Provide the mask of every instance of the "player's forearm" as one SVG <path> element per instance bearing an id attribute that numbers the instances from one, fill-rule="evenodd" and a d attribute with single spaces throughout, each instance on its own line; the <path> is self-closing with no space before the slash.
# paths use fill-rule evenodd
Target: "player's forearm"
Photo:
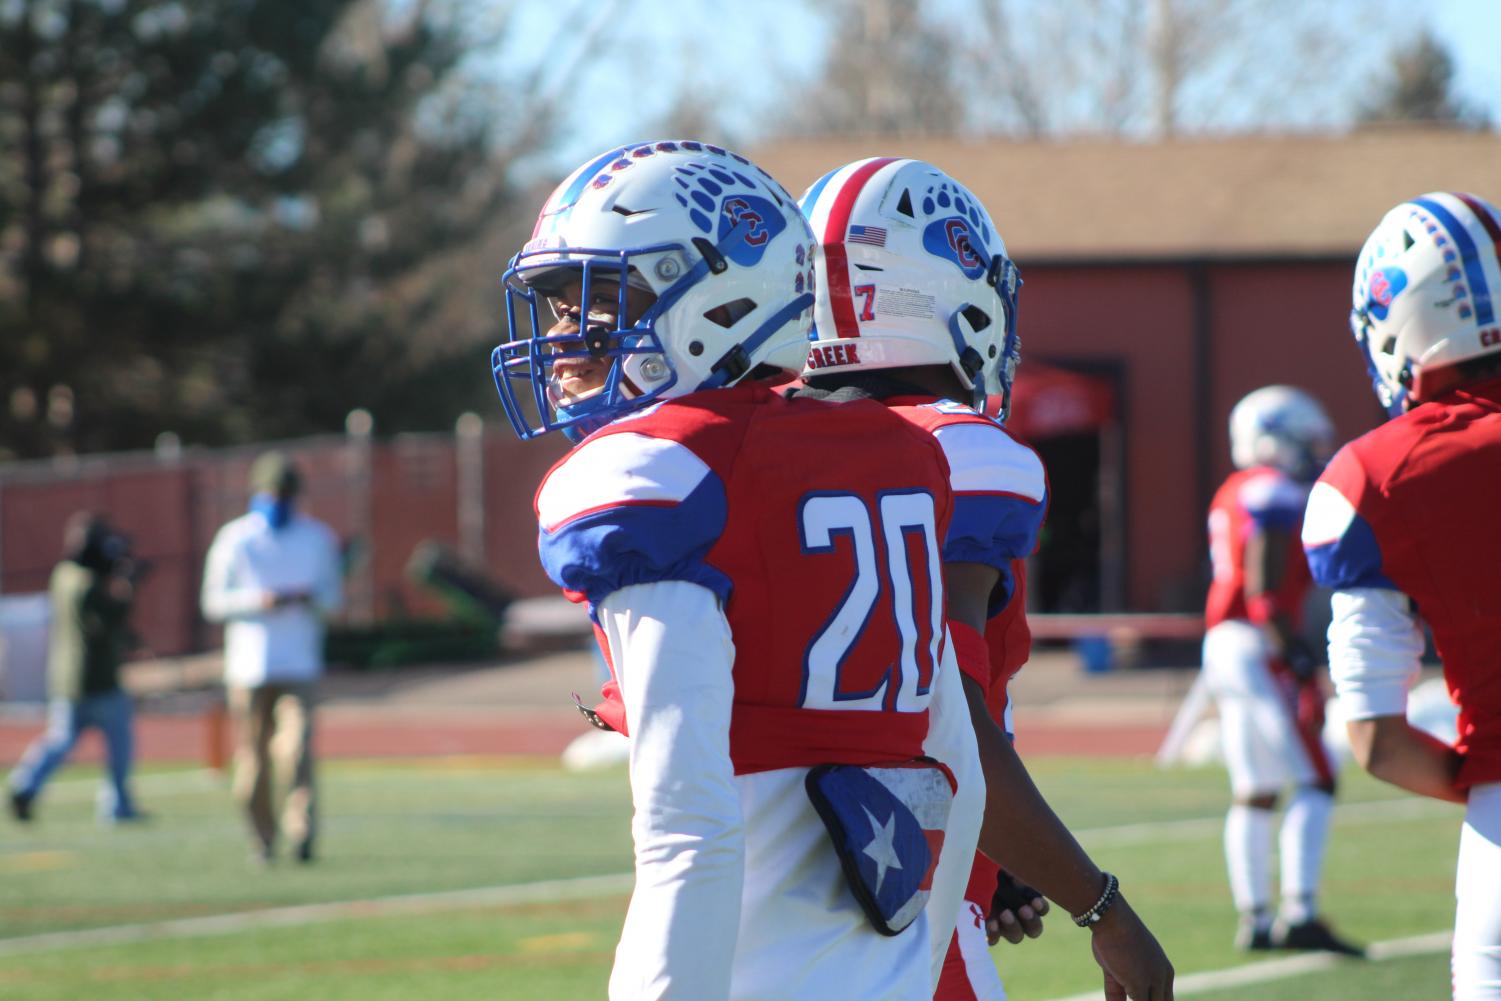
<path id="1" fill-rule="evenodd" d="M 741 829 L 727 826 L 684 834 L 679 823 L 645 832 L 639 823 L 636 827 L 636 881 L 627 919 L 629 937 L 638 953 L 630 965 L 642 977 L 638 992 L 629 995 L 661 1001 L 699 1001 L 729 998 L 729 971 L 735 951 L 744 877 L 744 847 Z"/>
<path id="2" fill-rule="evenodd" d="M 1097 901 L 1102 888 L 1102 874 L 1036 787 L 1010 742 L 987 712 L 979 686 L 966 677 L 965 687 L 975 727 L 987 792 L 985 818 L 980 841 L 980 850 L 1073 914 L 1084 912 Z"/>
<path id="3" fill-rule="evenodd" d="M 643 980 L 628 996 L 683 1001 L 726 998 L 737 933 L 744 874 L 744 828 L 728 745 L 733 693 L 733 646 L 725 620 L 712 593 L 691 583 L 664 582 L 626 587 L 603 601 L 598 612 L 617 670 L 632 733 L 630 773 L 635 811 L 632 824 L 637 881 L 623 937 L 637 954 L 628 967 Z"/>
<path id="4" fill-rule="evenodd" d="M 1465 802 L 1465 797 L 1454 785 L 1461 758 L 1452 748 L 1430 735 L 1411 726 L 1403 716 L 1384 716 L 1350 721 L 1347 728 L 1356 760 L 1372 775 L 1386 782 L 1417 794 L 1453 802 Z"/>

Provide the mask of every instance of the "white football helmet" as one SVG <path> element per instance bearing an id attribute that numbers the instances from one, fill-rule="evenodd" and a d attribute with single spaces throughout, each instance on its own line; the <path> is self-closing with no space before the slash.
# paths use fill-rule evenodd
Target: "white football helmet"
<path id="1" fill-rule="evenodd" d="M 1313 481 L 1332 456 L 1335 429 L 1322 406 L 1308 393 L 1290 386 L 1275 385 L 1257 389 L 1240 400 L 1231 411 L 1229 422 L 1232 461 L 1239 470 L 1269 465 L 1301 481 Z"/>
<path id="2" fill-rule="evenodd" d="M 980 407 L 989 394 L 1002 397 L 1002 421 L 1009 410 L 1010 390 L 1020 351 L 1016 328 L 1016 298 L 1021 279 L 987 210 L 969 190 L 934 166 L 912 159 L 874 158 L 854 162 L 824 175 L 802 196 L 801 205 L 819 242 L 814 256 L 819 292 L 806 374 L 948 363 Z"/>
<path id="3" fill-rule="evenodd" d="M 774 179 L 744 157 L 714 145 L 693 141 L 654 141 L 612 149 L 580 166 L 557 187 L 542 209 L 532 236 L 505 271 L 506 315 L 512 339 L 493 350 L 492 371 L 505 410 L 517 434 L 524 439 L 560 428 L 574 439 L 650 402 L 733 384 L 762 364 L 795 374 L 803 367 L 813 303 L 812 233 L 793 199 Z M 583 281 L 582 302 L 592 302 L 588 285 L 597 277 L 620 282 L 618 320 L 613 330 L 586 321 L 577 334 L 549 335 L 546 296 L 569 278 Z M 565 358 L 612 359 L 605 385 L 592 395 L 560 401 L 549 389 L 554 361 Z M 626 285 L 650 291 L 656 299 L 634 323 L 626 319 Z"/>
<path id="4" fill-rule="evenodd" d="M 1459 381 L 1452 367 L 1501 350 L 1501 326 L 1495 307 L 1501 300 L 1501 211 L 1470 194 L 1435 192 L 1407 201 L 1390 210 L 1364 244 L 1359 256 L 1352 291 L 1351 328 L 1365 355 L 1379 399 L 1394 417 Z"/>

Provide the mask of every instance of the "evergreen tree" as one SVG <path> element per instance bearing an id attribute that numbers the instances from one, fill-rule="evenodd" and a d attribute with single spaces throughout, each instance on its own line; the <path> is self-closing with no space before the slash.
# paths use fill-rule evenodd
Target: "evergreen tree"
<path id="1" fill-rule="evenodd" d="M 1362 110 L 1361 119 L 1369 123 L 1421 122 L 1482 127 L 1486 124 L 1484 114 L 1472 109 L 1454 92 L 1454 64 L 1449 52 L 1430 32 L 1424 31 L 1412 44 L 1394 53 L 1387 78 L 1379 88 L 1377 99 Z"/>
<path id="2" fill-rule="evenodd" d="M 0 3 L 0 455 L 27 456 L 145 446 L 166 428 L 190 442 L 233 442 L 339 428 L 348 409 L 365 405 L 385 430 L 449 426 L 458 409 L 485 399 L 485 346 L 495 338 L 493 317 L 437 332 L 453 269 L 510 197 L 493 138 L 510 112 L 478 91 L 466 60 L 466 8 L 461 2 L 389 5 L 381 0 L 5 0 Z"/>

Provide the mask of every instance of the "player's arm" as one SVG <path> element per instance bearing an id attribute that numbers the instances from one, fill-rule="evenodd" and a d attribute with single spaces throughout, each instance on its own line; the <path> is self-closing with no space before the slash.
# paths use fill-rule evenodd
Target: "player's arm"
<path id="1" fill-rule="evenodd" d="M 632 732 L 629 769 L 633 797 L 636 882 L 620 947 L 634 958 L 626 967 L 641 982 L 611 986 L 628 996 L 670 1001 L 712 1001 L 729 997 L 729 971 L 736 944 L 744 870 L 744 829 L 729 749 L 734 649 L 729 627 L 713 591 L 685 580 L 628 585 L 601 601 L 596 613 L 610 648 Z"/>
<path id="2" fill-rule="evenodd" d="M 970 720 L 976 731 L 999 728 L 985 701 L 985 688 L 978 679 L 988 676 L 989 665 L 983 654 L 983 634 L 987 621 L 989 597 L 1000 580 L 1000 572 L 995 568 L 982 563 L 955 562 L 946 564 L 944 569 L 949 627 L 952 635 L 956 628 L 967 637 L 962 654 L 957 651 Z M 1002 937 L 1015 944 L 1027 937 L 1037 938 L 1043 931 L 1042 918 L 1049 909 L 1045 896 L 1026 900 L 1019 899 L 992 914 L 987 924 L 991 945 Z M 986 816 L 991 816 L 994 807 L 987 801 Z"/>
<path id="3" fill-rule="evenodd" d="M 1386 575 L 1379 537 L 1360 510 L 1363 503 L 1378 503 L 1357 452 L 1349 445 L 1337 454 L 1310 493 L 1303 524 L 1302 540 L 1314 581 L 1332 590 L 1328 651 L 1331 676 L 1346 720 L 1353 752 L 1362 766 L 1378 778 L 1418 794 L 1451 801 L 1464 799 L 1454 785 L 1459 756 L 1451 749 L 1406 722 L 1407 692 L 1418 676 L 1424 640 L 1408 599 Z"/>
<path id="4" fill-rule="evenodd" d="M 212 543 L 206 558 L 199 605 L 206 620 L 217 623 L 262 612 L 267 608 L 267 594 L 261 587 L 245 585 L 236 581 L 235 566 L 238 555 L 237 539 L 227 529 L 221 529 Z"/>
<path id="5" fill-rule="evenodd" d="M 1278 594 L 1288 572 L 1288 554 L 1294 542 L 1293 533 L 1286 527 L 1254 524 L 1245 541 L 1245 593 L 1252 621 L 1261 626 L 1272 646 L 1274 656 L 1297 668 L 1306 666 L 1299 662 L 1301 640 L 1294 626 L 1290 609 L 1283 608 L 1278 600 Z"/>
<path id="6" fill-rule="evenodd" d="M 1356 761 L 1375 777 L 1409 791 L 1441 800 L 1464 802 L 1464 796 L 1454 785 L 1461 758 L 1450 746 L 1411 725 L 1406 718 L 1406 695 L 1419 670 L 1424 638 L 1403 593 L 1386 588 L 1355 588 L 1335 592 L 1331 599 L 1332 620 L 1329 633 L 1331 673 L 1347 717 L 1347 728 Z"/>
<path id="7" fill-rule="evenodd" d="M 1085 913 L 1099 900 L 1106 878 L 1047 803 L 1002 731 L 989 717 L 980 687 L 965 679 L 973 719 L 983 715 L 990 725 L 977 727 L 976 734 L 987 787 L 986 819 L 981 838 L 981 850 L 1074 915 Z M 1126 989 L 1132 998 L 1170 998 L 1174 970 L 1159 943 L 1123 897 L 1119 895 L 1098 923 L 1091 926 L 1094 954 L 1108 978 Z"/>
<path id="8" fill-rule="evenodd" d="M 974 678 L 981 670 L 974 666 L 962 673 L 986 785 L 985 820 L 979 845 L 983 852 L 1073 914 L 1083 914 L 1098 901 L 1106 879 L 1037 789 L 1008 738 L 988 712 L 983 689 Z M 1171 998 L 1172 968 L 1158 942 L 1121 895 L 1092 929 L 1095 956 L 1108 975 L 1128 990 L 1133 998 Z M 975 563 L 947 563 L 944 570 L 951 628 L 974 630 L 976 620 L 983 628 L 987 597 L 1000 575 L 995 568 Z"/>

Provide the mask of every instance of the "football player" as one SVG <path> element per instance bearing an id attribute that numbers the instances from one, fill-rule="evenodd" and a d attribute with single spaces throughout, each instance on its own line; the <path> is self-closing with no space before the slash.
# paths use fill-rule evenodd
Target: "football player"
<path id="1" fill-rule="evenodd" d="M 1250 393 L 1233 407 L 1228 424 L 1234 472 L 1215 494 L 1207 517 L 1213 576 L 1207 599 L 1203 662 L 1204 680 L 1217 705 L 1232 796 L 1224 831 L 1224 847 L 1233 902 L 1240 916 L 1235 943 L 1244 950 L 1309 949 L 1361 956 L 1362 950 L 1336 935 L 1318 914 L 1318 893 L 1335 789 L 1335 763 L 1322 742 L 1323 702 L 1315 658 L 1300 633 L 1309 574 L 1297 537 L 1309 490 L 1332 450 L 1333 427 L 1320 404 L 1305 392 L 1289 386 L 1267 386 Z M 1276 923 L 1271 910 L 1272 831 L 1280 794 L 1289 785 L 1295 787 L 1280 827 L 1281 898 Z"/>
<path id="2" fill-rule="evenodd" d="M 1501 548 L 1494 510 L 1501 474 L 1501 331 L 1496 298 L 1501 291 L 1501 210 L 1472 194 L 1434 192 L 1399 204 L 1386 215 L 1365 243 L 1355 269 L 1351 323 L 1380 400 L 1393 419 L 1340 449 L 1311 492 L 1302 537 L 1315 580 L 1333 590 L 1329 649 L 1330 667 L 1357 761 L 1376 777 L 1419 794 L 1467 804 L 1459 851 L 1452 963 L 1453 997 L 1466 1001 L 1501 998 L 1501 589 L 1494 584 Z M 1452 747 L 1409 725 L 1404 708 L 1425 645 L 1418 614 L 1430 627 L 1451 697 L 1459 707 L 1458 738 Z"/>
<path id="3" fill-rule="evenodd" d="M 541 562 L 570 598 L 587 604 L 613 675 L 595 718 L 629 735 L 636 882 L 609 985 L 612 999 L 911 999 L 930 994 L 938 963 L 931 941 L 950 934 L 964 881 L 935 877 L 937 861 L 973 852 L 985 794 L 974 739 L 943 621 L 944 595 L 939 549 L 952 509 L 945 459 L 933 439 L 870 400 L 844 405 L 782 398 L 763 379 L 801 371 L 813 307 L 813 239 L 794 199 L 752 162 L 719 146 L 665 140 L 613 149 L 570 174 L 544 205 L 533 235 L 504 275 L 512 340 L 497 347 L 491 363 L 506 412 L 522 438 L 559 428 L 579 444 L 545 477 L 536 496 Z"/>
<path id="4" fill-rule="evenodd" d="M 852 162 L 825 175 L 804 194 L 801 204 L 819 241 L 814 336 L 798 398 L 875 399 L 938 442 L 947 457 L 955 500 L 953 518 L 943 544 L 949 623 L 984 764 L 988 795 L 983 852 L 965 861 L 973 870 L 936 994 L 940 1001 L 1005 998 L 987 944 L 1038 933 L 1047 902 L 999 871 L 998 861 L 1047 893 L 1093 932 L 1094 953 L 1105 971 L 1108 996 L 1171 998 L 1172 969 L 1160 946 L 1119 894 L 1117 879 L 1094 866 L 1033 785 L 1005 733 L 1008 680 L 1028 657 L 1030 641 L 1023 612 L 1021 561 L 1035 549 L 1047 501 L 1046 476 L 1038 456 L 982 411 L 988 396 L 1000 396 L 1003 421 L 1019 351 L 1016 329 L 1017 272 L 985 207 L 966 188 L 931 164 L 909 159 L 873 158 Z"/>

